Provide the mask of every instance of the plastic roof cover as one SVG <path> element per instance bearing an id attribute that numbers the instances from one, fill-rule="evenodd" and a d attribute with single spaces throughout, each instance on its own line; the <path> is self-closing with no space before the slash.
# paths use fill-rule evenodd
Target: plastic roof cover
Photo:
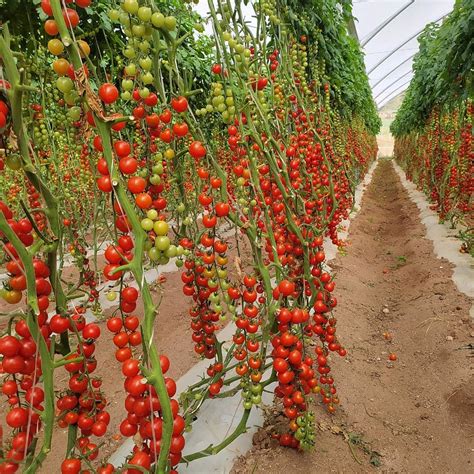
<path id="1" fill-rule="evenodd" d="M 418 50 L 418 44 L 417 37 L 428 23 L 441 21 L 453 8 L 454 0 L 353 0 L 353 13 L 358 36 L 365 53 L 365 63 L 375 100 L 379 108 L 407 88 L 413 75 L 412 67 L 413 57 Z"/>

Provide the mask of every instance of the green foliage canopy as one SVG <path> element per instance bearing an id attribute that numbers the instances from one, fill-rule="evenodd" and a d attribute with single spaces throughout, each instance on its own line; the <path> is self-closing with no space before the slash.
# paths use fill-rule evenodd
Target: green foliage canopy
<path id="1" fill-rule="evenodd" d="M 474 97 L 474 0 L 457 0 L 453 10 L 441 25 L 429 24 L 419 38 L 420 48 L 414 59 L 413 68 L 415 73 L 406 94 L 403 102 L 391 127 L 392 133 L 397 137 L 418 130 L 424 126 L 425 122 L 433 108 L 444 105 L 455 105 L 469 97 Z"/>

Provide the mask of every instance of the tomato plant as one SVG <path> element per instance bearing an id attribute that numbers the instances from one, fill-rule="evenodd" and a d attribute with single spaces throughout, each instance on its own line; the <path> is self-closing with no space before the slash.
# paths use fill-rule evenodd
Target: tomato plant
<path id="1" fill-rule="evenodd" d="M 351 12 L 334 1 L 304 3 L 268 1 L 253 5 L 260 26 L 255 31 L 245 23 L 240 1 L 231 6 L 209 0 L 210 20 L 216 35 L 198 40 L 189 33 L 198 18 L 184 3 L 125 0 L 120 2 L 43 0 L 33 14 L 41 23 L 36 45 L 23 38 L 14 43 L 8 25 L 1 28 L 0 47 L 6 81 L 0 106 L 0 134 L 7 145 L 0 208 L 0 237 L 7 278 L 1 295 L 9 304 L 21 304 L 23 312 L 13 309 L 0 340 L 2 390 L 10 406 L 6 418 L 12 448 L 0 465 L 6 471 L 36 472 L 53 446 L 56 425 L 68 430 L 68 441 L 60 472 L 114 472 L 115 467 L 102 462 L 101 440 L 107 439 L 111 420 L 108 396 L 97 373 L 96 349 L 105 336 L 111 338 L 126 395 L 118 431 L 136 441 L 122 472 L 175 472 L 179 464 L 220 452 L 245 430 L 251 410 L 260 405 L 265 388 L 276 381 L 276 403 L 288 422 L 284 430 L 274 434 L 283 446 L 309 450 L 315 443 L 314 394 L 332 414 L 340 402 L 330 364 L 332 355 L 346 356 L 346 350 L 337 335 L 335 282 L 326 265 L 325 237 L 341 247 L 338 228 L 352 208 L 354 188 L 378 152 L 374 136 L 379 125 L 358 45 L 345 26 Z M 189 311 L 193 350 L 210 364 L 201 380 L 177 396 L 177 384 L 168 374 L 172 362 L 156 345 L 154 322 L 160 305 L 153 298 L 149 277 L 172 260 L 180 271 L 183 295 L 191 300 Z M 243 401 L 240 423 L 219 445 L 183 456 L 186 431 L 198 415 L 203 402 L 233 394 L 235 381 Z M 93 42 L 91 25 L 105 14 L 110 41 Z M 117 303 L 102 332 L 99 324 L 104 298 Z M 230 261 L 231 246 L 240 256 L 243 239 L 250 250 L 250 262 Z M 15 46 L 38 49 L 36 57 L 14 59 Z M 219 338 L 219 330 L 228 321 L 235 333 L 227 346 Z M 61 371 L 68 379 L 59 390 L 52 384 L 54 371 Z M 72 284 L 63 278 L 65 267 L 72 264 L 76 271 Z M 191 52 L 202 53 L 200 67 L 193 64 Z M 192 77 L 205 64 L 200 77 Z"/>
<path id="2" fill-rule="evenodd" d="M 472 232 L 472 214 L 474 210 L 472 199 L 474 189 L 473 146 L 473 102 L 474 92 L 472 79 L 473 49 L 470 34 L 474 25 L 469 2 L 457 1 L 453 10 L 441 25 L 428 25 L 419 40 L 420 50 L 414 60 L 415 74 L 391 128 L 395 138 L 395 157 L 404 169 L 408 178 L 426 193 L 432 203 L 432 209 L 438 212 L 441 220 L 465 226 L 465 242 L 469 244 Z M 466 250 L 473 252 L 469 245 Z"/>

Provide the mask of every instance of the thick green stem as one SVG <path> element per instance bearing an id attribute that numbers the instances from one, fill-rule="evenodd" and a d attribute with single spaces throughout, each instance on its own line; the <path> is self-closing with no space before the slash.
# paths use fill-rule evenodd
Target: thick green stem
<path id="1" fill-rule="evenodd" d="M 242 434 L 247 431 L 247 423 L 251 410 L 245 410 L 241 419 L 238 425 L 235 429 L 232 434 L 225 439 L 219 444 L 215 446 L 212 445 L 207 448 L 203 450 L 186 456 L 182 458 L 181 463 L 188 463 L 194 460 L 209 456 L 214 455 L 218 453 L 224 449 L 229 445 Z"/>

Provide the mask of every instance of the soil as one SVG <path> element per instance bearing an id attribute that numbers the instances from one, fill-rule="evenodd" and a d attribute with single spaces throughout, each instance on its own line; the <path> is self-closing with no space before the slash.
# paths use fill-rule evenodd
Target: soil
<path id="1" fill-rule="evenodd" d="M 341 404 L 334 416 L 327 414 L 317 400 L 315 409 L 318 426 L 315 450 L 307 453 L 300 453 L 277 446 L 269 434 L 279 419 L 273 414 L 267 415 L 266 425 L 254 437 L 254 446 L 246 456 L 238 459 L 231 474 L 335 472 L 340 473 L 469 473 L 474 472 L 474 374 L 469 352 L 460 348 L 474 341 L 474 330 L 469 316 L 470 300 L 456 289 L 451 279 L 452 268 L 449 262 L 434 256 L 432 243 L 424 238 L 425 232 L 416 207 L 401 184 L 389 160 L 380 160 L 372 181 L 364 195 L 360 212 L 351 225 L 346 256 L 340 255 L 331 263 L 337 282 L 335 294 L 339 302 L 335 314 L 339 321 L 338 334 L 348 350 L 348 357 L 333 359 L 332 364 Z M 393 352 L 398 359 L 391 363 L 387 357 Z"/>

